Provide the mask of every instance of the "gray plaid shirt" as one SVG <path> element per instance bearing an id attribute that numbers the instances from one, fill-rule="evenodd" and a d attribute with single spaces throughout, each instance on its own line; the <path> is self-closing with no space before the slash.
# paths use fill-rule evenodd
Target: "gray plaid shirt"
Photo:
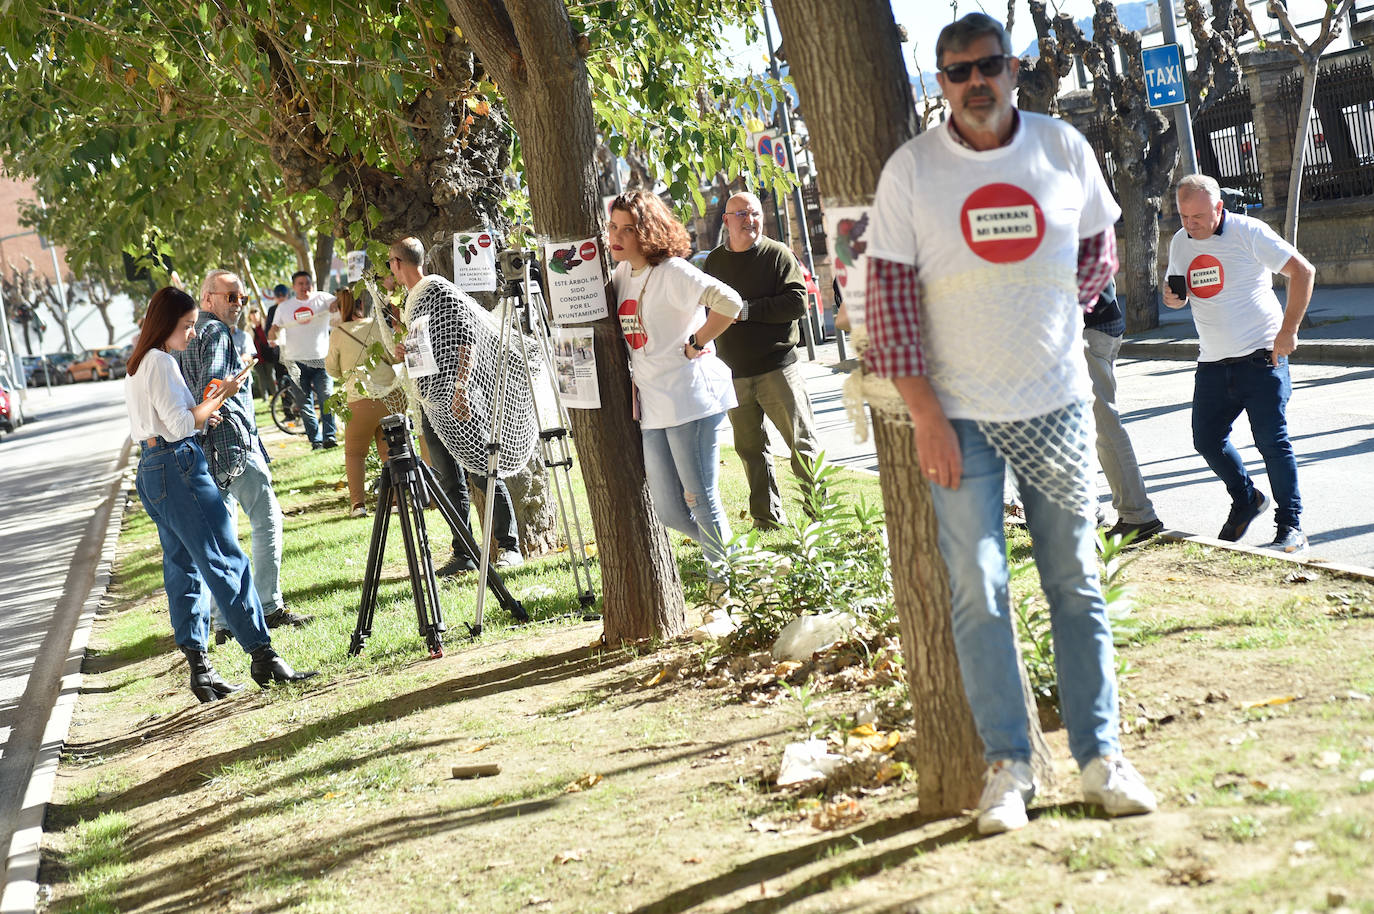
<path id="1" fill-rule="evenodd" d="M 220 411 L 221 421 L 217 426 L 207 429 L 204 436 L 206 455 L 212 477 L 221 488 L 226 488 L 231 480 L 243 472 L 252 448 L 261 448 L 255 424 L 250 375 L 236 395 L 225 402 Z M 229 326 L 207 310 L 202 309 L 196 325 L 196 336 L 184 351 L 176 354 L 184 377 L 194 396 L 200 401 L 210 380 L 233 377 L 242 367 Z"/>

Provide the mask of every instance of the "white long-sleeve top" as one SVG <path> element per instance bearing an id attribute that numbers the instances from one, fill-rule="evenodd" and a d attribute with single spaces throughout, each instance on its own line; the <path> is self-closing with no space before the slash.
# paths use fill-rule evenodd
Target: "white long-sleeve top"
<path id="1" fill-rule="evenodd" d="M 136 443 L 157 435 L 170 443 L 194 435 L 198 431 L 192 410 L 197 403 L 186 382 L 174 357 L 161 349 L 151 349 L 146 353 L 135 374 L 130 374 L 125 381 L 126 404 L 130 420 L 130 436 Z"/>

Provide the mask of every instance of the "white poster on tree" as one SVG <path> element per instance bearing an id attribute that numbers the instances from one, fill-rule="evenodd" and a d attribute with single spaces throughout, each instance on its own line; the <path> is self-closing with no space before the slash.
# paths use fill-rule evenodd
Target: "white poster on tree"
<path id="1" fill-rule="evenodd" d="M 866 287 L 868 230 L 871 223 L 868 206 L 858 207 L 832 207 L 825 210 L 825 225 L 827 238 L 832 252 L 832 270 L 839 287 L 850 325 L 857 330 L 864 325 Z"/>
<path id="2" fill-rule="evenodd" d="M 608 316 L 609 310 L 605 290 L 606 281 L 596 238 L 577 241 L 548 243 L 543 246 L 546 266 L 545 283 L 554 323 L 562 325 L 591 322 Z"/>
<path id="3" fill-rule="evenodd" d="M 454 283 L 459 289 L 469 292 L 496 292 L 497 279 L 495 240 L 492 233 L 486 230 L 478 232 L 458 233 L 454 234 Z"/>
<path id="4" fill-rule="evenodd" d="M 594 350 L 594 330 L 589 327 L 555 328 L 553 347 L 554 372 L 561 400 L 565 408 L 582 409 L 599 409 L 601 405 Z"/>

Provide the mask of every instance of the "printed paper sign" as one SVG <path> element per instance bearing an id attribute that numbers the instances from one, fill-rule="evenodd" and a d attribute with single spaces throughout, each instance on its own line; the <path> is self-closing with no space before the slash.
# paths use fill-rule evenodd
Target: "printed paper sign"
<path id="1" fill-rule="evenodd" d="M 430 317 L 426 315 L 417 319 L 410 324 L 404 344 L 406 352 L 405 363 L 409 375 L 413 380 L 437 374 L 439 370 L 433 352 L 429 330 Z"/>
<path id="2" fill-rule="evenodd" d="M 470 292 L 494 292 L 497 287 L 496 253 L 494 236 L 488 230 L 474 233 L 457 233 L 454 237 L 454 283 L 460 289 Z"/>
<path id="3" fill-rule="evenodd" d="M 346 253 L 347 272 L 348 282 L 353 283 L 362 280 L 366 263 L 366 251 L 350 251 Z"/>
<path id="4" fill-rule="evenodd" d="M 1217 295 L 1224 287 L 1224 273 L 1221 263 L 1213 256 L 1204 254 L 1196 257 L 1190 262 L 1187 271 L 1187 282 L 1189 290 L 1192 294 L 1205 299 Z"/>
<path id="5" fill-rule="evenodd" d="M 579 409 L 597 409 L 601 407 L 594 349 L 594 331 L 591 327 L 580 328 L 554 328 L 553 357 L 555 378 L 564 407 Z"/>
<path id="6" fill-rule="evenodd" d="M 545 273 L 549 302 L 555 324 L 574 324 L 598 320 L 609 315 L 605 287 L 605 278 L 598 246 L 595 238 L 580 241 L 550 243 L 543 246 L 547 269 Z"/>
<path id="7" fill-rule="evenodd" d="M 847 315 L 852 327 L 857 330 L 864 325 L 867 270 L 867 232 L 870 225 L 869 207 L 830 207 L 825 210 L 826 233 L 833 253 L 832 271 L 839 286 Z"/>
<path id="8" fill-rule="evenodd" d="M 1043 239 L 1045 230 L 1043 213 L 1034 198 L 1022 188 L 1007 183 L 996 183 L 981 187 L 969 196 L 962 207 L 961 226 L 965 240 L 971 250 L 981 258 L 994 263 L 1009 263 L 1025 260 L 1033 254 Z"/>

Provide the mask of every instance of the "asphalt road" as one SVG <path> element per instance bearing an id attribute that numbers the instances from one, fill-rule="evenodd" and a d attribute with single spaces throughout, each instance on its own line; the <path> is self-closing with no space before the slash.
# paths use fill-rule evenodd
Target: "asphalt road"
<path id="1" fill-rule="evenodd" d="M 3 585 L 0 589 L 0 796 L 0 847 L 6 850 L 1 912 L 31 910 L 42 818 L 79 685 L 79 672 L 89 621 L 106 587 L 108 564 L 119 517 L 110 523 L 112 505 L 122 496 L 121 475 L 127 426 L 122 380 L 30 390 L 25 408 L 30 421 L 0 441 L 0 554 L 3 558 Z"/>
<path id="2" fill-rule="evenodd" d="M 1294 392 L 1288 408 L 1290 431 L 1298 457 L 1299 485 L 1304 505 L 1302 524 L 1311 544 L 1309 557 L 1374 569 L 1374 368 L 1328 365 L 1292 365 Z M 1229 511 L 1229 499 L 1223 486 L 1193 449 L 1191 439 L 1191 404 L 1194 363 L 1145 359 L 1121 359 L 1117 365 L 1119 406 L 1134 444 L 1146 483 L 1161 520 L 1172 530 L 1214 538 Z M 827 458 L 855 469 L 878 470 L 872 441 L 854 442 L 839 390 L 847 375 L 831 370 L 837 359 L 833 343 L 818 350 L 817 362 L 801 362 Z M 1272 495 L 1244 416 L 1238 422 L 1232 437 L 1259 488 Z M 1254 523 L 1243 542 L 1263 546 L 1275 533 L 1271 511 Z M 1099 491 L 1109 503 L 1106 480 L 1098 473 Z M 774 438 L 774 453 L 786 453 Z"/>

